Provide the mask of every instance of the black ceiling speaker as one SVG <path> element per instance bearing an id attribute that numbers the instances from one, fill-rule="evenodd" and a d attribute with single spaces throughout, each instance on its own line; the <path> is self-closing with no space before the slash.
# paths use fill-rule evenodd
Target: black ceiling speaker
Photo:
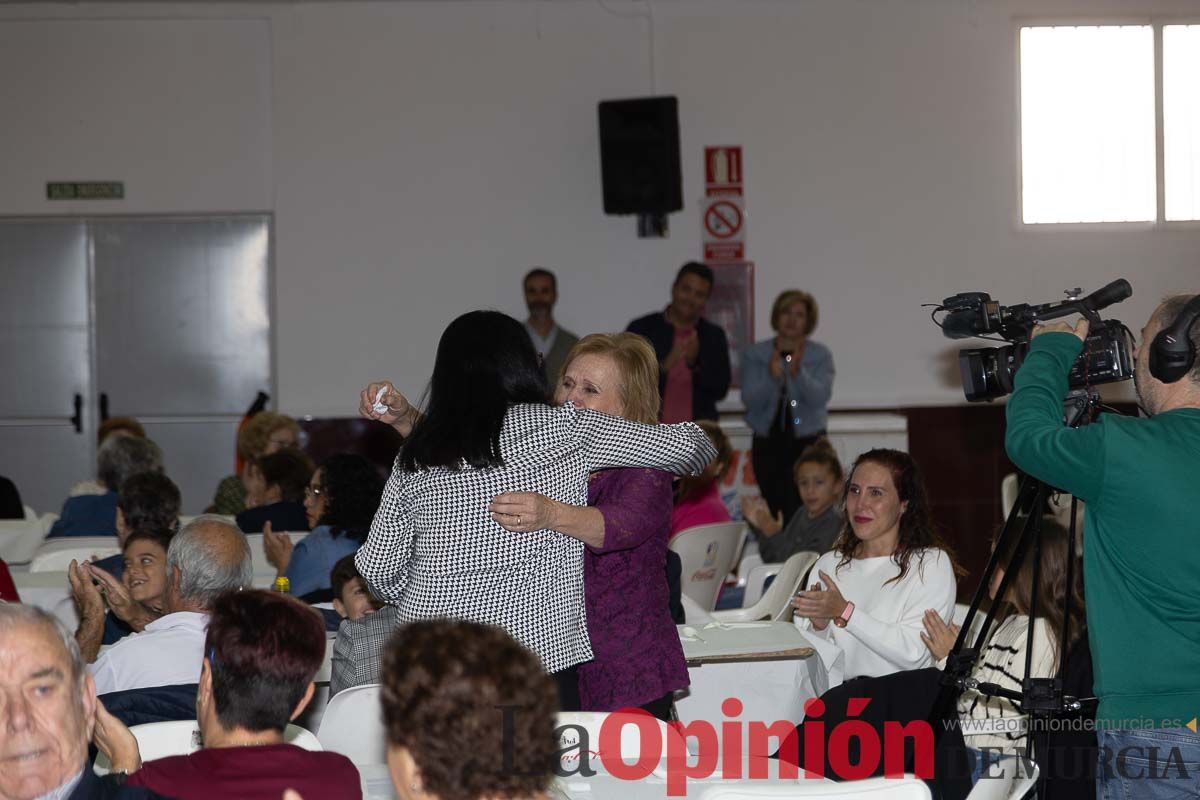
<path id="1" fill-rule="evenodd" d="M 672 96 L 603 101 L 599 103 L 599 123 L 604 213 L 612 215 L 634 214 L 660 217 L 683 208 L 677 97 Z"/>

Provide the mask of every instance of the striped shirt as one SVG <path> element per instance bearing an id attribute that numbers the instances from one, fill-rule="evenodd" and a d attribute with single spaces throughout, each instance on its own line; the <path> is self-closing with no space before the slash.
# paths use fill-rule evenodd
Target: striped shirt
<path id="1" fill-rule="evenodd" d="M 986 696 L 969 689 L 961 694 L 958 701 L 958 712 L 963 736 L 968 746 L 975 749 L 998 748 L 1009 754 L 1023 753 L 1027 716 L 1010 699 Z M 999 624 L 989 638 L 970 677 L 981 683 L 995 683 L 1005 689 L 1020 692 L 1025 674 L 1028 616 L 1013 614 Z M 1050 630 L 1044 619 L 1038 619 L 1035 627 L 1033 647 L 1032 677 L 1043 678 L 1055 675 L 1058 666 Z"/>

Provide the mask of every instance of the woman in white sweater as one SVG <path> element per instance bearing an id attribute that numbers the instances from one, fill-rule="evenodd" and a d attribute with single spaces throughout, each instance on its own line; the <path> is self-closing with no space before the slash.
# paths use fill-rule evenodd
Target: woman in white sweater
<path id="1" fill-rule="evenodd" d="M 845 678 L 883 675 L 933 665 L 933 658 L 922 640 L 924 611 L 933 608 L 945 619 L 951 618 L 956 596 L 956 568 L 948 551 L 942 546 L 932 526 L 923 478 L 912 457 L 901 451 L 876 448 L 858 457 L 846 487 L 845 506 L 846 524 L 832 551 L 823 555 L 811 569 L 808 587 L 793 600 L 796 615 L 806 633 L 832 641 L 844 652 Z"/>

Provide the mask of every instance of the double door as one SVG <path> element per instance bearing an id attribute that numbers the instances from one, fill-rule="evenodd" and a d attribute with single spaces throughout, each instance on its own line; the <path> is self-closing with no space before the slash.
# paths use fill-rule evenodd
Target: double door
<path id="1" fill-rule="evenodd" d="M 135 416 L 163 450 L 167 471 L 183 492 L 184 513 L 196 514 L 209 502 L 217 481 L 233 469 L 236 431 L 241 415 L 260 391 L 273 392 L 269 302 L 271 251 L 270 218 L 262 214 L 212 217 L 182 217 L 0 220 L 0 474 L 14 479 L 26 503 L 40 512 L 57 511 L 73 482 L 95 476 L 96 428 L 108 416 Z"/>

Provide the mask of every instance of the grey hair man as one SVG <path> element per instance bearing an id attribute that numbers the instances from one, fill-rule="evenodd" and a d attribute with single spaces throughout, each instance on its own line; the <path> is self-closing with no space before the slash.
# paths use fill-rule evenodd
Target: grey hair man
<path id="1" fill-rule="evenodd" d="M 0 796 L 6 800 L 31 800 L 42 797 L 76 799 L 154 797 L 143 789 L 120 787 L 96 776 L 87 764 L 88 744 L 94 728 L 97 703 L 93 680 L 88 674 L 75 639 L 53 616 L 33 606 L 0 603 Z"/>
<path id="2" fill-rule="evenodd" d="M 172 539 L 167 552 L 167 588 L 164 616 L 147 625 L 143 631 L 124 638 L 105 652 L 89 667 L 98 694 L 147 687 L 198 683 L 209 611 L 216 596 L 226 591 L 248 588 L 252 584 L 253 568 L 249 545 L 244 534 L 225 518 L 214 515 L 201 515 L 185 525 Z"/>
<path id="3" fill-rule="evenodd" d="M 1062 423 L 1062 402 L 1068 388 L 1068 376 L 1087 339 L 1088 324 L 1054 323 L 1036 331 L 1024 362 L 1014 377 L 1015 389 L 1007 407 L 1006 450 L 1016 466 L 1050 485 L 1069 492 L 1085 503 L 1086 546 L 1083 551 L 1087 624 L 1098 699 L 1095 728 L 1105 763 L 1097 773 L 1098 796 L 1195 796 L 1195 764 L 1200 761 L 1200 736 L 1196 731 L 1196 712 L 1200 702 L 1200 595 L 1196 591 L 1196 577 L 1200 572 L 1200 521 L 1195 512 L 1197 468 L 1200 464 L 1200 314 L 1200 295 L 1167 297 L 1145 324 L 1141 346 L 1134 353 L 1136 390 L 1147 418 L 1106 414 L 1088 426 L 1067 429 Z M 1191 354 L 1192 366 L 1184 358 L 1172 368 L 1172 354 Z M 1160 770 L 1143 767 L 1158 762 Z"/>

